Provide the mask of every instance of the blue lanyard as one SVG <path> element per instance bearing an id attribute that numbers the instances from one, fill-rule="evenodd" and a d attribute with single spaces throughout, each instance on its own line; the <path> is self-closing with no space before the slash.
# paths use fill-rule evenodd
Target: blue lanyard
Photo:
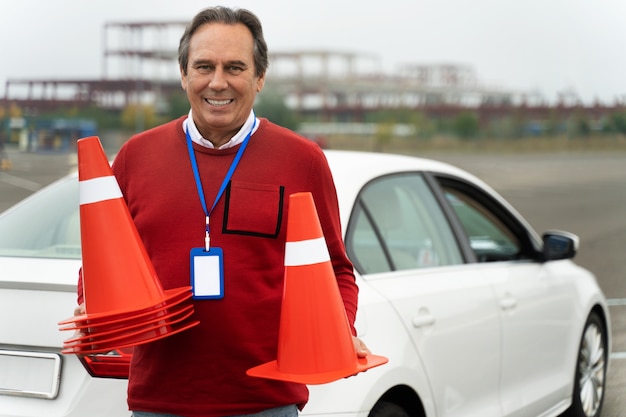
<path id="1" fill-rule="evenodd" d="M 248 143 L 252 133 L 256 125 L 256 117 L 254 117 L 253 125 L 241 144 L 239 149 L 229 168 L 217 194 L 213 204 L 210 210 L 207 210 L 206 202 L 198 168 L 197 162 L 193 148 L 192 141 L 187 128 L 186 131 L 186 136 L 187 146 L 193 171 L 197 189 L 200 200 L 205 216 L 205 250 L 209 251 L 210 247 L 209 226 L 209 217 L 226 188 L 239 162 Z M 192 122 L 190 119 L 188 123 Z"/>

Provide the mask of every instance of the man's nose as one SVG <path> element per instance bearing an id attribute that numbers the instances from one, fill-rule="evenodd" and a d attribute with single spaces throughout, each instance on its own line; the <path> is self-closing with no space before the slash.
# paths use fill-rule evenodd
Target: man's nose
<path id="1" fill-rule="evenodd" d="M 209 87 L 214 90 L 222 90 L 227 88 L 228 84 L 225 75 L 226 75 L 224 69 L 220 67 L 217 67 L 214 72 L 211 80 L 209 84 Z"/>

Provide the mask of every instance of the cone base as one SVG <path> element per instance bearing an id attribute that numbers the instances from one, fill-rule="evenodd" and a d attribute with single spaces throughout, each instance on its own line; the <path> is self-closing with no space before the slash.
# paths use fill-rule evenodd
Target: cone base
<path id="1" fill-rule="evenodd" d="M 355 366 L 349 369 L 343 369 L 326 372 L 307 374 L 298 374 L 282 372 L 279 368 L 277 360 L 272 361 L 247 370 L 246 374 L 250 376 L 312 385 L 323 384 L 331 382 L 354 375 L 360 372 L 363 372 L 374 367 L 382 365 L 388 362 L 388 358 L 381 356 L 373 355 L 369 355 L 364 358 L 358 358 Z"/>
<path id="2" fill-rule="evenodd" d="M 181 332 L 191 328 L 200 323 L 199 321 L 193 321 L 195 322 L 182 323 L 178 326 L 173 326 L 167 333 L 149 332 L 144 335 L 145 339 L 139 340 L 126 341 L 122 340 L 108 345 L 100 345 L 95 348 L 91 348 L 87 346 L 82 348 L 76 347 L 69 347 L 67 346 L 60 352 L 64 354 L 77 354 L 81 355 L 86 354 L 92 354 L 103 353 L 115 350 L 136 346 L 161 339 Z"/>
<path id="3" fill-rule="evenodd" d="M 182 304 L 180 305 L 171 305 L 158 310 L 152 315 L 145 317 L 130 317 L 123 322 L 105 323 L 95 325 L 91 324 L 82 324 L 74 326 L 68 326 L 59 329 L 62 331 L 69 330 L 73 330 L 81 333 L 104 334 L 122 329 L 130 330 L 139 326 L 157 322 L 161 320 L 166 320 L 174 315 L 178 314 L 189 309 L 193 309 L 193 304 Z"/>
<path id="4" fill-rule="evenodd" d="M 158 302 L 153 306 L 136 310 L 131 309 L 94 313 L 88 313 L 78 316 L 74 316 L 59 322 L 58 325 L 62 325 L 74 323 L 96 325 L 100 323 L 113 324 L 114 322 L 127 320 L 129 317 L 136 318 L 146 315 L 150 315 L 159 310 L 170 305 L 176 304 L 175 300 L 179 302 L 184 300 L 179 300 L 176 298 L 183 296 L 187 293 L 191 296 L 191 286 L 165 290 L 163 299 Z M 61 328 L 61 330 L 69 330 L 70 326 L 66 328 Z"/>
<path id="5" fill-rule="evenodd" d="M 167 314 L 172 313 L 188 306 L 192 306 L 192 304 L 183 302 L 191 298 L 193 293 L 189 292 L 173 298 L 169 303 L 163 303 L 157 307 L 150 311 L 137 313 L 130 313 L 124 317 L 118 317 L 108 320 L 100 318 L 99 320 L 84 319 L 85 316 L 77 316 L 81 318 L 70 318 L 64 321 L 69 321 L 71 325 L 59 327 L 59 330 L 63 331 L 70 330 L 93 329 L 93 332 L 105 329 L 110 329 L 123 328 L 140 322 L 147 322 L 157 320 Z"/>
<path id="6" fill-rule="evenodd" d="M 130 324 L 121 328 L 106 329 L 89 329 L 82 335 L 73 337 L 64 341 L 64 346 L 77 345 L 84 342 L 88 342 L 95 345 L 98 341 L 103 341 L 107 342 L 116 337 L 120 337 L 131 336 L 135 334 L 144 332 L 152 329 L 177 323 L 189 317 L 193 314 L 193 306 L 189 305 L 176 309 L 171 309 L 171 312 L 158 318 L 146 321 Z"/>
<path id="7" fill-rule="evenodd" d="M 64 347 L 76 349 L 89 349 L 96 350 L 107 349 L 110 347 L 117 347 L 122 344 L 135 343 L 141 343 L 145 340 L 160 335 L 170 334 L 172 330 L 176 328 L 176 324 L 184 321 L 186 317 L 176 320 L 145 327 L 134 332 L 101 338 L 87 336 L 84 340 L 76 342 L 65 342 Z"/>

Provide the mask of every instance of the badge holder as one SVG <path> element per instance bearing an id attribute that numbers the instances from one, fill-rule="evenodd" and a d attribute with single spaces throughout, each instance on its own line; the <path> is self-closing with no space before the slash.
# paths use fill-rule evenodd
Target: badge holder
<path id="1" fill-rule="evenodd" d="M 191 267 L 191 283 L 193 295 L 192 299 L 220 299 L 224 297 L 223 253 L 221 248 L 213 247 L 207 251 L 203 248 L 193 248 L 190 253 Z"/>

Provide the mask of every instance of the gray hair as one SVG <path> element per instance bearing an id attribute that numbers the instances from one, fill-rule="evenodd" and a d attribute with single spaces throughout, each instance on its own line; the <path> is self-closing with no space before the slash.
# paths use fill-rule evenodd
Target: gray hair
<path id="1" fill-rule="evenodd" d="M 178 60 L 184 74 L 187 74 L 189 54 L 189 47 L 192 36 L 202 25 L 213 23 L 222 23 L 232 25 L 241 23 L 245 25 L 251 32 L 254 42 L 254 55 L 255 75 L 258 77 L 264 75 L 269 65 L 267 44 L 264 39 L 261 22 L 256 15 L 245 9 L 233 9 L 221 6 L 204 9 L 198 13 L 187 26 L 185 31 L 180 40 L 178 51 Z"/>

